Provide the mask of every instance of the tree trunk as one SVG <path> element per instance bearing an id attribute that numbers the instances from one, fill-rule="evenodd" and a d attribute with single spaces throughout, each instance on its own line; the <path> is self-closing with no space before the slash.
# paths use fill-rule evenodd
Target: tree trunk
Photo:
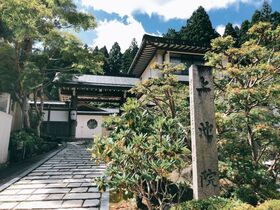
<path id="1" fill-rule="evenodd" d="M 248 124 L 247 127 L 248 131 L 247 136 L 247 137 L 251 150 L 253 164 L 256 165 L 258 160 L 258 146 L 253 136 L 253 133 L 251 128 Z"/>
<path id="2" fill-rule="evenodd" d="M 44 102 L 43 95 L 44 97 L 43 92 L 43 87 L 40 87 L 39 92 L 40 102 L 39 109 L 38 106 L 37 101 L 38 93 L 37 95 L 38 91 L 39 90 L 35 90 L 33 94 L 34 96 L 34 108 L 36 112 L 37 117 L 36 132 L 39 137 L 41 136 L 41 131 L 40 133 L 41 126 L 43 119 L 43 110 Z"/>
<path id="3" fill-rule="evenodd" d="M 27 96 L 23 96 L 21 107 L 23 118 L 23 125 L 24 129 L 30 129 L 30 124 L 29 109 L 28 97 Z"/>
<path id="4" fill-rule="evenodd" d="M 146 201 L 146 206 L 147 206 L 149 210 L 153 210 L 153 207 L 150 200 L 148 198 L 144 197 L 145 203 Z"/>
<path id="5" fill-rule="evenodd" d="M 29 105 L 29 99 L 27 93 L 25 93 L 22 87 L 22 85 L 19 86 L 21 86 L 22 102 L 23 121 L 24 130 L 25 129 L 30 129 L 31 126 L 30 126 Z M 23 48 L 23 56 L 22 54 L 23 59 L 26 59 L 28 55 L 32 52 L 32 40 L 29 38 L 25 38 L 23 42 L 24 42 L 25 46 Z M 24 68 L 24 60 L 21 60 L 19 55 L 18 59 L 19 63 L 19 70 L 23 70 Z M 20 72 L 20 75 L 22 75 L 22 72 Z"/>
<path id="6" fill-rule="evenodd" d="M 41 132 L 40 132 L 42 121 L 43 123 L 43 115 L 44 99 L 44 94 L 43 87 L 41 87 L 40 90 L 40 104 L 39 115 L 37 127 L 37 133 L 39 137 L 41 136 Z"/>

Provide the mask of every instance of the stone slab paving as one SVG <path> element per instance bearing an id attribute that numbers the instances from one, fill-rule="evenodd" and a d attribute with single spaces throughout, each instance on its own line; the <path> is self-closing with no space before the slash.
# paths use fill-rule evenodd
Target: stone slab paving
<path id="1" fill-rule="evenodd" d="M 86 149 L 86 147 L 77 143 L 69 143 L 65 149 L 64 149 L 22 178 L 4 190 L 0 192 L 0 209 L 8 210 L 13 209 L 29 210 L 36 209 L 60 209 L 83 210 L 88 209 L 95 210 L 99 209 L 106 210 L 104 206 L 108 206 L 108 199 L 105 193 L 104 198 L 99 192 L 93 180 L 96 177 L 102 176 L 105 169 L 105 165 L 97 165 L 94 161 L 90 159 L 90 154 Z"/>

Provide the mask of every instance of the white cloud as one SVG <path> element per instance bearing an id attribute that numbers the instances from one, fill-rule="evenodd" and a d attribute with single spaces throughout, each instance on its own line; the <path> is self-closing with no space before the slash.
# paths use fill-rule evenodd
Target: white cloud
<path id="1" fill-rule="evenodd" d="M 164 20 L 168 20 L 174 18 L 178 18 L 185 19 L 190 17 L 194 10 L 195 10 L 200 6 L 202 6 L 208 11 L 212 9 L 226 8 L 233 4 L 238 4 L 242 2 L 244 3 L 257 5 L 264 0 L 140 0 L 93 0 L 81 0 L 83 6 L 90 6 L 97 10 L 101 10 L 105 11 L 109 13 L 116 13 L 122 17 L 126 15 L 131 17 L 134 12 L 138 12 L 145 13 L 149 15 L 154 14 L 160 15 L 164 17 Z"/>
<path id="2" fill-rule="evenodd" d="M 225 29 L 225 25 L 219 25 L 216 27 L 216 31 L 222 36 L 224 33 Z"/>
<path id="3" fill-rule="evenodd" d="M 93 41 L 93 45 L 96 46 L 101 47 L 106 46 L 109 51 L 114 43 L 114 42 L 118 42 L 121 48 L 122 52 L 124 52 L 129 46 L 133 38 L 135 38 L 140 45 L 143 35 L 146 33 L 141 23 L 132 18 L 128 18 L 127 21 L 128 24 L 125 24 L 116 20 L 107 21 L 107 20 L 101 22 L 100 21 L 98 26 L 95 31 L 96 31 L 96 36 L 97 36 Z"/>

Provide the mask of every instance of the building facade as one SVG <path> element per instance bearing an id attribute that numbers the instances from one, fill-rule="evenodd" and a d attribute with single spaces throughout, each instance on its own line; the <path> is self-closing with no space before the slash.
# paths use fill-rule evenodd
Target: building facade
<path id="1" fill-rule="evenodd" d="M 56 83 L 59 88 L 60 103 L 64 103 L 65 110 L 49 110 L 45 117 L 48 116 L 48 123 L 45 122 L 43 130 L 47 133 L 52 133 L 57 136 L 59 132 L 54 133 L 55 129 L 48 129 L 51 125 L 59 130 L 64 130 L 64 134 L 73 139 L 78 139 L 91 138 L 94 136 L 101 136 L 106 135 L 107 131 L 101 126 L 106 117 L 112 114 L 119 114 L 119 108 L 125 102 L 127 97 L 135 97 L 128 91 L 138 83 L 154 77 L 161 77 L 161 73 L 158 69 L 154 69 L 155 64 L 162 64 L 166 63 L 177 64 L 181 63 L 185 64 L 186 69 L 177 74 L 178 79 L 183 82 L 188 83 L 188 69 L 193 64 L 200 65 L 204 65 L 204 55 L 209 49 L 202 47 L 192 46 L 186 41 L 169 39 L 147 35 L 144 35 L 139 49 L 128 71 L 128 75 L 124 77 L 96 75 L 73 75 L 71 79 L 61 82 L 58 74 L 54 82 Z M 103 107 L 91 105 L 99 103 L 111 103 L 115 104 L 115 109 L 110 109 Z M 59 127 L 58 124 L 63 121 L 65 126 Z"/>

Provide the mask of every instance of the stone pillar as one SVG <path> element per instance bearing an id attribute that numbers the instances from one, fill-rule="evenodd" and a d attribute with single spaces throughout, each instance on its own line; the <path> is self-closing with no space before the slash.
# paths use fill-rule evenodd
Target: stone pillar
<path id="1" fill-rule="evenodd" d="M 215 131 L 216 129 L 215 125 L 214 106 L 213 78 L 210 67 L 192 65 L 189 70 L 189 76 L 190 80 L 189 84 L 190 90 L 190 102 L 191 124 L 192 153 L 193 182 L 193 191 L 194 199 L 202 199 L 219 194 L 219 185 L 217 148 Z"/>
<path id="2" fill-rule="evenodd" d="M 71 103 L 69 115 L 70 129 L 70 137 L 72 140 L 75 139 L 76 135 L 76 131 L 77 121 L 73 115 L 73 113 L 77 111 L 78 99 L 77 92 L 76 94 L 76 89 L 73 89 L 71 97 Z"/>

